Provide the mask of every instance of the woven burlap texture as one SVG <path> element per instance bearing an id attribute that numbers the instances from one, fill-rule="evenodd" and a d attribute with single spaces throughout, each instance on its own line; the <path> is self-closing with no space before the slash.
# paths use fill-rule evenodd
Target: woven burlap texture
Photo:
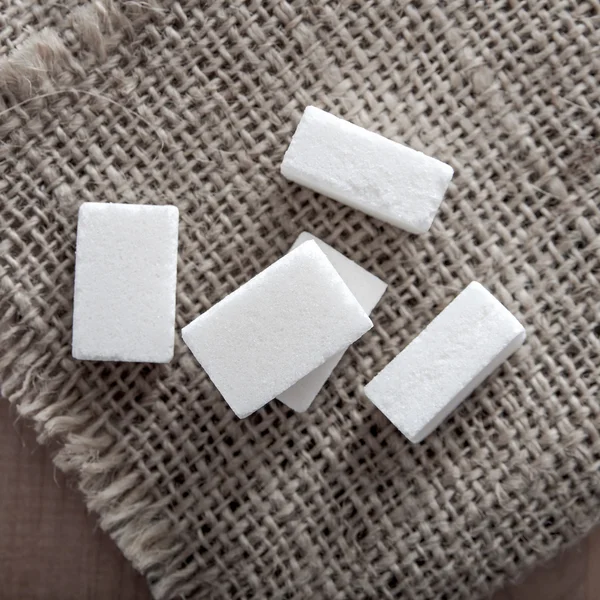
<path id="1" fill-rule="evenodd" d="M 41 442 L 60 441 L 56 464 L 73 475 L 101 525 L 148 580 L 155 598 L 355 598 L 460 599 L 481 597 L 585 534 L 600 518 L 600 324 L 599 159 L 600 119 L 600 9 L 597 1 L 362 2 L 266 0 L 94 3 L 24 1 L 3 3 L 1 35 L 0 180 L 0 377 L 3 395 L 36 426 Z M 390 287 L 372 316 L 376 326 L 349 350 L 309 412 L 297 415 L 275 401 L 248 419 L 237 420 L 180 339 L 180 328 L 285 253 L 301 230 L 312 232 L 386 281 Z M 175 359 L 166 365 L 76 362 L 70 354 L 76 213 L 81 201 L 171 203 L 181 212 Z M 471 280 L 483 282 L 527 327 L 528 342 L 424 443 L 412 446 L 362 394 L 363 387 Z M 283 154 L 306 104 L 312 104 L 450 163 L 456 174 L 430 233 L 415 237 L 286 181 L 278 173 Z"/>

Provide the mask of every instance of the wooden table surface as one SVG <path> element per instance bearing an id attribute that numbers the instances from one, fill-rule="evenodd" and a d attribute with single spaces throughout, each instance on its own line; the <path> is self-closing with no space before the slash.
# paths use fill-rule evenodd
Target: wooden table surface
<path id="1" fill-rule="evenodd" d="M 67 486 L 62 476 L 54 471 L 48 450 L 37 445 L 32 431 L 20 423 L 15 423 L 15 415 L 5 400 L 0 399 L 0 600 L 150 600 L 150 595 L 144 579 L 136 573 L 109 538 L 96 527 L 94 516 L 87 514 L 80 494 Z M 493 600 L 600 600 L 600 528 L 589 538 L 548 565 L 537 570 L 517 586 L 512 586 L 494 596 Z"/>

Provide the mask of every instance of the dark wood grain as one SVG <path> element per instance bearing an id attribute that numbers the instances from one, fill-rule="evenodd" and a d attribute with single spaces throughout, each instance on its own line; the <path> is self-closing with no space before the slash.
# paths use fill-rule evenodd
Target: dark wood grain
<path id="1" fill-rule="evenodd" d="M 511 586 L 494 596 L 493 600 L 598 600 L 598 595 L 592 596 L 587 594 L 587 584 L 586 580 L 588 568 L 587 562 L 588 552 L 588 540 L 567 551 L 547 565 L 538 568 L 535 572 L 528 575 L 523 581 Z"/>
<path id="2" fill-rule="evenodd" d="M 87 513 L 80 494 L 68 486 L 62 476 L 54 470 L 48 450 L 38 445 L 31 430 L 15 420 L 8 403 L 0 398 L 0 598 L 8 600 L 89 600 L 93 599 L 130 600 L 148 600 L 150 596 L 144 579 L 136 573 L 111 540 L 95 526 L 95 517 Z"/>
<path id="3" fill-rule="evenodd" d="M 33 433 L 21 423 L 17 423 L 5 400 L 0 400 L 0 600 L 150 600 L 150 595 L 144 579 L 136 573 L 111 540 L 96 527 L 94 516 L 87 513 L 79 493 L 69 487 L 62 476 L 53 469 L 49 451 L 36 444 Z M 586 540 L 528 576 L 519 584 L 511 586 L 494 596 L 492 600 L 600 600 L 600 527 Z"/>

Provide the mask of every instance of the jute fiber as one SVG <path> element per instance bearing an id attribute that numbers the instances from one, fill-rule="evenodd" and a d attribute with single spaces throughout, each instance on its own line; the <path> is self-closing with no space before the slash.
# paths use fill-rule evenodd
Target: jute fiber
<path id="1" fill-rule="evenodd" d="M 0 192 L 0 374 L 3 395 L 36 425 L 40 442 L 60 441 L 56 465 L 74 475 L 90 509 L 137 569 L 145 574 L 156 598 L 336 598 L 478 599 L 582 536 L 600 519 L 600 206 L 600 4 L 594 1 L 354 2 L 299 0 L 93 2 L 4 0 L 1 25 Z M 389 283 L 389 290 L 372 316 L 376 327 L 350 349 L 310 411 L 299 416 L 275 401 L 248 419 L 237 420 L 177 335 L 176 358 L 168 365 L 76 362 L 70 356 L 76 212 L 81 201 L 173 203 L 181 210 L 177 330 L 285 253 L 302 229 L 314 233 Z M 362 394 L 362 389 L 465 285 L 475 279 L 485 284 L 528 328 L 527 344 L 476 392 L 448 422 L 421 444 L 413 447 Z M 457 173 L 430 233 L 413 236 L 283 180 L 277 169 L 306 104 L 313 104 L 451 163 Z"/>

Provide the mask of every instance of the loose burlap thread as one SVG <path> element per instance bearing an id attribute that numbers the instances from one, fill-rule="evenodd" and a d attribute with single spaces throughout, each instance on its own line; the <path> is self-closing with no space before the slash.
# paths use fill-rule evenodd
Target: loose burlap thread
<path id="1" fill-rule="evenodd" d="M 27 0 L 3 5 L 0 39 L 0 227 L 0 377 L 3 395 L 36 427 L 40 442 L 60 441 L 55 463 L 73 476 L 101 525 L 148 580 L 155 598 L 359 598 L 460 599 L 481 597 L 585 534 L 600 519 L 600 326 L 599 321 L 600 9 L 597 1 L 390 2 L 286 1 L 76 2 Z M 308 229 L 386 281 L 390 288 L 373 314 L 374 328 L 350 349 L 310 411 L 299 416 L 275 401 L 246 420 L 237 420 L 177 336 L 175 359 L 166 365 L 77 362 L 70 355 L 76 213 L 82 201 L 173 203 L 181 212 L 177 308 L 178 329 L 285 253 L 299 232 Z M 363 396 L 362 389 L 465 285 L 475 279 L 485 284 L 528 328 L 526 345 L 468 399 L 456 414 L 420 445 L 411 445 Z M 412 236 L 283 180 L 277 169 L 303 109 L 311 103 L 452 164 L 456 175 L 430 233 Z"/>

